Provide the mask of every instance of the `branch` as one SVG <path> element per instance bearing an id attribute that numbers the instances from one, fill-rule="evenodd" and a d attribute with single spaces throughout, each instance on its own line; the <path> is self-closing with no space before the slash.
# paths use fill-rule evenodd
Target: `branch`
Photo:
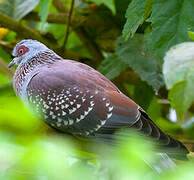
<path id="1" fill-rule="evenodd" d="M 5 27 L 11 30 L 16 32 L 18 35 L 19 36 L 24 39 L 25 38 L 35 39 L 43 43 L 58 53 L 59 47 L 59 46 L 45 38 L 37 31 L 32 29 L 27 26 L 20 23 L 21 22 L 16 21 L 10 17 L 1 13 L 0 14 L 0 22 L 1 26 Z M 66 56 L 67 58 L 71 58 L 77 60 L 78 60 L 83 57 L 79 54 L 75 52 L 67 50 L 62 56 Z M 7 47 L 7 44 L 3 44 L 2 41 L 0 45 L 3 46 Z"/>
<path id="2" fill-rule="evenodd" d="M 0 14 L 0 23 L 2 26 L 14 31 L 21 37 L 24 38 L 28 38 L 35 39 L 45 44 L 51 48 L 55 48 L 54 47 L 52 43 L 49 43 L 49 41 L 41 36 L 38 31 L 33 30 L 27 26 L 24 25 L 17 21 L 16 21 L 10 17 L 1 13 Z"/>
<path id="3" fill-rule="evenodd" d="M 95 41 L 98 46 L 102 49 L 109 52 L 114 52 L 115 48 L 115 40 L 117 36 L 115 38 L 115 34 L 118 34 L 118 29 L 114 29 L 114 27 L 109 34 L 112 38 L 113 39 L 102 38 L 104 39 L 99 39 Z M 49 23 L 66 24 L 67 24 L 68 14 L 69 13 L 57 13 L 59 14 L 53 13 L 49 13 L 48 17 L 47 18 L 47 22 Z M 71 19 L 71 23 L 70 24 L 72 28 L 76 31 L 77 30 L 79 26 L 81 26 L 85 28 L 87 26 L 86 22 L 87 22 L 88 17 L 83 16 L 79 15 L 72 15 Z M 40 18 L 36 12 L 32 12 L 30 13 L 24 17 L 25 20 L 36 21 L 40 21 Z M 97 26 L 94 21 L 90 21 L 90 26 Z M 84 45 L 88 45 L 86 44 L 84 43 Z M 85 24 L 84 25 L 84 26 L 81 25 Z M 83 40 L 82 38 L 81 42 Z M 87 37 L 86 39 L 88 39 Z M 94 24 L 91 24 L 92 23 Z"/>
<path id="4" fill-rule="evenodd" d="M 66 24 L 67 24 L 68 19 L 68 15 L 70 15 L 66 12 L 64 13 L 57 13 L 59 14 L 53 13 L 49 13 L 47 18 L 47 22 L 49 23 Z M 79 15 L 80 16 L 76 15 L 72 15 L 71 20 L 71 26 L 76 27 L 83 23 L 87 18 L 83 16 Z M 25 20 L 40 21 L 40 16 L 39 18 L 38 13 L 34 12 L 31 12 L 24 17 Z"/>
<path id="5" fill-rule="evenodd" d="M 68 39 L 70 29 L 71 19 L 73 11 L 74 5 L 75 0 L 71 0 L 71 5 L 68 18 L 67 25 L 66 33 L 64 41 L 62 48 L 62 50 L 63 48 L 65 52 L 65 50 Z"/>

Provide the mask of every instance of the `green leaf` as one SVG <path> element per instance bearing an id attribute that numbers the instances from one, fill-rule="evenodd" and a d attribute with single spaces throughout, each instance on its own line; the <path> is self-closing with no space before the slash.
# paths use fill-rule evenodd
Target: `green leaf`
<path id="1" fill-rule="evenodd" d="M 108 79 L 112 79 L 118 76 L 121 72 L 125 70 L 128 66 L 125 62 L 119 60 L 117 56 L 115 55 L 117 54 L 112 54 L 108 56 L 102 63 L 98 69 L 101 73 L 105 75 Z"/>
<path id="2" fill-rule="evenodd" d="M 123 33 L 122 31 L 124 40 L 125 39 L 129 39 L 127 38 L 133 37 L 133 36 L 140 24 L 142 24 L 144 20 L 148 17 L 151 12 L 152 2 L 154 0 L 133 0 L 129 5 L 127 10 L 125 16 L 127 20 L 124 26 Z"/>
<path id="3" fill-rule="evenodd" d="M 194 32 L 190 31 L 188 31 L 188 35 L 191 40 L 194 41 Z"/>
<path id="4" fill-rule="evenodd" d="M 40 10 L 38 14 L 39 14 L 41 22 L 44 23 L 46 22 L 49 11 L 49 8 L 51 4 L 52 0 L 40 0 Z"/>
<path id="5" fill-rule="evenodd" d="M 189 119 L 181 125 L 184 130 L 184 133 L 185 131 L 187 135 L 191 138 L 193 138 L 194 136 L 194 117 L 192 117 Z"/>
<path id="6" fill-rule="evenodd" d="M 152 30 L 147 35 L 147 44 L 149 48 L 157 53 L 157 54 L 161 61 L 165 53 L 171 46 L 181 42 L 188 41 L 189 41 L 187 30 L 194 24 L 194 18 L 193 14 L 194 10 L 194 1 L 192 0 L 168 0 L 170 1 L 162 0 L 158 0 L 154 2 L 152 7 L 153 11 L 149 20 L 152 24 Z"/>
<path id="7" fill-rule="evenodd" d="M 118 38 L 116 45 L 116 53 L 119 59 L 124 62 L 128 64 L 140 77 L 143 81 L 145 81 L 155 89 L 158 90 L 163 84 L 163 77 L 161 72 L 160 71 L 159 65 L 157 60 L 154 55 L 147 50 L 145 44 L 143 36 L 144 35 L 136 34 L 133 39 L 128 39 L 130 40 L 124 41 L 122 38 Z"/>
<path id="8" fill-rule="evenodd" d="M 188 42 L 186 43 L 182 43 L 176 46 L 175 46 L 168 51 L 164 59 L 163 72 L 166 85 L 168 89 L 171 89 L 169 94 L 169 98 L 171 102 L 172 107 L 177 110 L 180 118 L 182 117 L 182 116 L 190 106 L 191 104 L 194 100 L 194 94 L 193 92 L 194 86 L 194 44 L 193 42 Z"/>
<path id="9" fill-rule="evenodd" d="M 39 0 L 1 0 L 0 3 L 0 12 L 12 17 L 17 20 L 21 19 L 22 18 L 27 14 L 33 10 L 36 6 L 38 4 Z"/>
<path id="10" fill-rule="evenodd" d="M 97 4 L 98 5 L 104 4 L 105 5 L 113 12 L 114 15 L 116 12 L 116 10 L 114 0 L 86 0 L 89 2 L 93 2 Z"/>
<path id="11" fill-rule="evenodd" d="M 173 86 L 173 87 L 169 92 L 168 98 L 169 98 L 171 105 L 177 112 L 178 118 L 181 119 L 182 119 L 182 118 L 184 114 L 191 104 L 192 103 L 192 99 L 188 98 L 187 99 L 187 94 L 185 94 L 186 92 L 186 86 L 187 86 L 185 81 L 180 81 L 182 82 L 179 82 Z"/>

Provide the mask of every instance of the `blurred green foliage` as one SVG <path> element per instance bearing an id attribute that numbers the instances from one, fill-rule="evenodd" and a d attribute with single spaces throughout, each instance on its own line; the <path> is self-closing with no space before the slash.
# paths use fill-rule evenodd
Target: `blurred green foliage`
<path id="1" fill-rule="evenodd" d="M 66 59 L 70 58 L 88 64 L 102 73 L 117 85 L 119 89 L 145 109 L 154 122 L 165 131 L 183 141 L 192 152 L 194 149 L 193 117 L 194 112 L 193 97 L 193 86 L 194 82 L 193 73 L 194 55 L 193 51 L 185 52 L 186 46 L 180 45 L 176 48 L 168 49 L 174 44 L 193 40 L 194 22 L 193 12 L 194 0 L 159 0 L 155 1 L 151 0 L 76 0 L 70 25 L 70 30 L 67 43 L 64 44 L 71 0 L 1 0 L 0 5 L 0 59 L 0 179 L 101 179 L 105 180 L 130 179 L 163 179 L 168 180 L 188 178 L 186 179 L 194 179 L 193 169 L 194 165 L 192 153 L 190 162 L 179 162 L 176 170 L 169 170 L 159 175 L 148 166 L 142 159 L 151 157 L 155 148 L 154 144 L 149 143 L 141 136 L 133 133 L 133 138 L 127 138 L 116 147 L 112 147 L 104 144 L 89 144 L 57 132 L 48 127 L 42 120 L 38 119 L 24 107 L 13 91 L 11 78 L 13 74 L 6 66 L 11 60 L 11 52 L 16 43 L 25 38 L 32 38 L 29 33 L 34 32 L 44 42 L 55 51 Z M 176 122 L 171 120 L 177 117 L 172 117 L 171 108 L 175 109 L 179 118 Z M 3 14 L 12 18 L 13 22 L 4 20 Z M 164 57 L 169 49 L 168 56 Z M 22 28 L 27 27 L 27 32 Z M 20 22 L 16 27 L 16 22 Z M 64 51 L 61 47 L 66 47 Z"/>

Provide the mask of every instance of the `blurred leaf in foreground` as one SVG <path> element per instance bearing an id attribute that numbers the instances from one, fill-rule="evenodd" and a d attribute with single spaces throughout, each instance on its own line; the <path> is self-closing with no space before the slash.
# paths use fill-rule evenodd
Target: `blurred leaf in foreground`
<path id="1" fill-rule="evenodd" d="M 5 97 L 0 97 L 0 128 L 1 130 L 5 130 L 9 132 L 11 131 L 15 131 L 19 133 L 22 132 L 29 132 L 27 133 L 33 132 L 39 128 L 40 126 L 41 121 L 31 115 L 27 109 L 24 106 L 20 100 L 14 97 L 9 97 L 3 96 Z"/>

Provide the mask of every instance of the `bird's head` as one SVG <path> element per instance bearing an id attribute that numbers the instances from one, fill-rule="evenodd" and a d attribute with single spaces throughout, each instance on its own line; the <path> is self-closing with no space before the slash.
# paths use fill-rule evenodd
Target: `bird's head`
<path id="1" fill-rule="evenodd" d="M 26 39 L 27 40 L 23 40 L 16 44 L 16 45 L 13 50 L 12 54 L 14 57 L 14 59 L 9 63 L 9 67 L 11 67 L 16 64 L 18 65 L 27 63 L 29 62 L 40 53 L 43 52 L 48 51 L 52 51 L 49 49 L 43 44 L 36 40 Z"/>

